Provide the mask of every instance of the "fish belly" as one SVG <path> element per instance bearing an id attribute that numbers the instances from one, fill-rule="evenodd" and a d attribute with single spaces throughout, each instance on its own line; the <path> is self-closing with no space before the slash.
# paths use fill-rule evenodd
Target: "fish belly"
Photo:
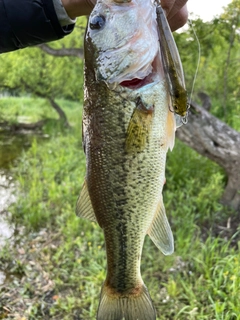
<path id="1" fill-rule="evenodd" d="M 87 161 L 87 167 L 86 182 L 89 195 L 96 219 L 104 232 L 107 256 L 107 277 L 102 289 L 97 319 L 113 319 L 145 320 L 155 319 L 155 312 L 149 295 L 140 275 L 140 263 L 143 244 L 145 236 L 148 232 L 162 203 L 162 189 L 165 178 L 165 171 L 166 153 L 172 138 L 168 136 L 169 113 L 165 83 L 163 82 L 148 88 L 130 93 L 130 90 L 125 91 L 121 89 L 117 92 L 111 91 L 105 86 L 100 93 L 105 97 L 96 101 L 93 96 L 86 99 L 83 118 L 84 132 L 84 142 Z M 139 96 L 144 106 L 150 109 L 143 114 L 139 111 Z M 130 132 L 132 127 L 135 131 L 136 136 Z M 137 303 L 138 309 L 132 306 Z"/>

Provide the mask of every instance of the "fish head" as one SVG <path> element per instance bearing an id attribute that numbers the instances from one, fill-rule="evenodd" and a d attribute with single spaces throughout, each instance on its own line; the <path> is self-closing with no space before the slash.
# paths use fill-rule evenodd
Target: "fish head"
<path id="1" fill-rule="evenodd" d="M 138 81 L 145 79 L 152 73 L 154 63 L 156 66 L 156 57 L 159 56 L 159 43 L 156 18 L 156 10 L 152 0 L 99 0 L 93 10 L 89 18 L 85 39 L 85 65 L 88 60 L 94 70 L 96 81 L 104 81 L 108 86 L 121 83 L 126 85 L 129 81 L 133 81 L 133 86 L 136 86 Z"/>

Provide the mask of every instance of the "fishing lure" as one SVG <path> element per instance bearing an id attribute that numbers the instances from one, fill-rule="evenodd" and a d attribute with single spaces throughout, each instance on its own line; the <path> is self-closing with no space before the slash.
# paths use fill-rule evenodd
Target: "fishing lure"
<path id="1" fill-rule="evenodd" d="M 163 67 L 166 78 L 172 105 L 173 111 L 176 115 L 181 117 L 181 122 L 186 125 L 187 120 L 189 105 L 187 101 L 187 92 L 185 87 L 185 83 L 182 65 L 178 50 L 167 20 L 163 10 L 161 6 L 161 3 L 157 0 L 156 3 L 157 23 L 158 25 L 160 45 L 160 49 L 163 62 Z"/>

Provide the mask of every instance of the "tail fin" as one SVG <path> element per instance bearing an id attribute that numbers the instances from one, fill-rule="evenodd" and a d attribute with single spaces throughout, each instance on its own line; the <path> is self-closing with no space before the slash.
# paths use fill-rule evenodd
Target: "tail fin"
<path id="1" fill-rule="evenodd" d="M 97 316 L 97 320 L 156 320 L 156 315 L 154 307 L 151 298 L 145 285 L 143 284 L 141 288 L 133 291 L 137 291 L 137 292 L 125 294 L 113 293 L 104 284 L 102 288 L 99 306 Z"/>

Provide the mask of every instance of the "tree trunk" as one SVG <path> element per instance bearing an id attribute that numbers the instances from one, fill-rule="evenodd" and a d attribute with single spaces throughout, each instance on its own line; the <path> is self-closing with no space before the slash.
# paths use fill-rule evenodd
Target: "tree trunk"
<path id="1" fill-rule="evenodd" d="M 240 133 L 236 131 L 224 123 L 196 104 L 192 102 L 190 111 L 188 124 L 183 126 L 177 130 L 177 136 L 179 139 L 202 155 L 207 157 L 222 167 L 226 172 L 228 179 L 227 183 L 221 202 L 239 212 L 240 212 Z"/>
<path id="2" fill-rule="evenodd" d="M 54 99 L 50 98 L 48 98 L 49 101 L 51 105 L 58 114 L 59 115 L 59 119 L 61 120 L 65 127 L 70 127 L 70 125 L 69 125 L 67 117 L 65 113 L 56 102 Z"/>
<path id="3" fill-rule="evenodd" d="M 70 127 L 67 117 L 65 113 L 57 103 L 52 97 L 46 96 L 37 90 L 33 87 L 29 86 L 22 78 L 21 80 L 27 90 L 29 90 L 29 92 L 31 92 L 40 97 L 43 98 L 47 99 L 53 108 L 58 114 L 59 116 L 59 120 L 61 120 L 66 127 Z"/>

